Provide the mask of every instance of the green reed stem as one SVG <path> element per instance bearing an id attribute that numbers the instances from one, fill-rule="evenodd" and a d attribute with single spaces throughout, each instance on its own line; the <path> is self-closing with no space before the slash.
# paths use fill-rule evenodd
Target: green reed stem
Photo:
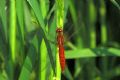
<path id="1" fill-rule="evenodd" d="M 104 44 L 107 42 L 107 32 L 106 19 L 106 14 L 105 1 L 104 0 L 100 0 L 100 10 L 99 8 L 100 16 L 101 30 L 101 43 Z M 101 77 L 102 79 L 103 80 L 109 80 L 108 77 L 107 73 L 108 75 L 107 71 L 108 73 L 108 57 L 106 56 L 107 57 L 102 57 L 102 61 L 101 59 L 102 62 L 100 63 L 102 71 L 102 73 L 103 73 Z"/>
<path id="2" fill-rule="evenodd" d="M 57 27 L 61 27 L 63 30 L 64 20 L 64 0 L 56 0 L 56 13 L 57 23 Z M 61 71 L 59 57 L 59 53 L 57 49 L 56 62 L 56 70 L 57 74 L 56 75 L 57 79 L 60 79 L 61 80 Z"/>
<path id="3" fill-rule="evenodd" d="M 107 32 L 106 21 L 105 23 L 106 19 L 106 11 L 105 4 L 104 0 L 100 0 L 100 8 L 99 13 L 100 11 L 100 15 L 101 29 L 101 41 L 103 44 L 106 43 L 107 39 Z"/>
<path id="4" fill-rule="evenodd" d="M 89 22 L 90 36 L 90 46 L 91 48 L 95 48 L 96 46 L 96 35 L 95 24 L 94 26 L 96 19 L 96 12 L 95 7 L 93 1 L 93 0 L 88 1 L 90 2 L 89 5 Z"/>
<path id="5" fill-rule="evenodd" d="M 15 62 L 15 57 L 16 53 L 15 55 L 16 51 L 15 53 L 16 47 L 16 5 L 14 4 L 16 4 L 15 0 L 10 0 L 10 22 L 9 20 L 10 26 L 10 33 L 9 37 L 10 43 L 10 47 L 11 53 L 12 61 Z"/>
<path id="6" fill-rule="evenodd" d="M 88 10 L 88 18 L 89 22 L 88 20 L 89 25 L 88 23 L 89 31 L 89 35 L 90 33 L 89 37 L 90 35 L 90 46 L 88 47 L 93 48 L 97 47 L 96 46 L 96 30 L 95 26 L 96 16 L 96 11 L 94 3 L 94 1 L 92 0 L 87 1 L 89 2 L 88 7 L 89 7 Z M 86 67 L 86 68 L 88 72 L 87 78 L 88 77 L 90 78 L 87 80 L 94 80 L 95 74 L 95 70 L 94 72 L 95 68 L 94 70 L 95 66 L 94 68 L 95 64 L 95 59 L 93 58 L 88 58 L 89 62 L 87 66 Z"/>
<path id="7" fill-rule="evenodd" d="M 14 66 L 13 63 L 15 63 L 16 59 L 15 60 L 16 54 L 16 50 L 15 52 L 16 48 L 16 4 L 15 0 L 10 0 L 10 15 L 9 26 L 10 24 L 9 32 L 9 36 L 10 50 L 11 56 L 11 60 L 8 61 L 9 67 L 9 69 L 7 69 L 11 72 L 9 72 L 10 80 L 13 80 L 13 76 L 14 78 L 13 74 L 14 70 Z"/>

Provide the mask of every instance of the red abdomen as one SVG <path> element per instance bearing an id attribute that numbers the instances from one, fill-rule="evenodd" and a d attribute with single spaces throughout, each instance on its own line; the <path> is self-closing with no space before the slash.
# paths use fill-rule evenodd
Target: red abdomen
<path id="1" fill-rule="evenodd" d="M 63 46 L 59 46 L 59 57 L 61 69 L 63 72 L 65 68 L 65 58 L 64 51 L 64 47 Z"/>

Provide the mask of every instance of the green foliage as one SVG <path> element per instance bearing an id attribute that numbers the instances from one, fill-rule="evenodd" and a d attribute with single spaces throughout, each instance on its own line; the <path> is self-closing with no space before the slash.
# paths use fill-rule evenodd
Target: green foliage
<path id="1" fill-rule="evenodd" d="M 120 32 L 118 31 L 120 26 L 118 22 L 120 21 L 120 1 L 118 0 L 60 0 L 55 0 L 55 2 L 52 0 L 8 0 L 1 0 L 0 3 L 0 80 L 54 80 L 52 79 L 59 80 L 65 79 L 72 80 L 114 80 L 114 77 L 120 76 L 120 66 L 118 60 L 119 55 L 120 57 L 120 39 L 119 37 Z M 70 40 L 66 41 L 65 47 L 66 67 L 64 72 L 61 71 L 59 60 L 59 54 L 58 49 L 56 44 L 56 27 L 63 27 L 65 38 L 70 36 L 71 38 Z M 64 78 L 60 77 L 64 74 Z M 68 35 L 65 32 L 69 31 Z M 55 41 L 53 43 L 49 41 Z M 116 33 L 119 33 L 117 36 Z"/>

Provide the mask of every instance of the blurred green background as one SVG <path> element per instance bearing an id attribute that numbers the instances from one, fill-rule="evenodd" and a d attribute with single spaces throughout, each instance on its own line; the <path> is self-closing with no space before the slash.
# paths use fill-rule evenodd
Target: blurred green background
<path id="1" fill-rule="evenodd" d="M 120 32 L 120 0 L 0 0 L 0 80 L 119 80 L 120 78 L 120 57 L 119 59 L 120 53 L 120 36 L 119 38 Z M 56 27 L 62 27 L 65 41 L 64 44 L 66 62 L 66 66 L 64 72 L 61 72 L 59 61 L 59 54 L 56 42 Z"/>

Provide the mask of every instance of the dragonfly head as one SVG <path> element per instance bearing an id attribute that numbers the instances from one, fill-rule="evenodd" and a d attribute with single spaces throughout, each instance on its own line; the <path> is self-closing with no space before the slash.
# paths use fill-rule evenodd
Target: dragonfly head
<path id="1" fill-rule="evenodd" d="M 63 32 L 62 28 L 57 28 L 56 31 L 58 33 Z"/>

